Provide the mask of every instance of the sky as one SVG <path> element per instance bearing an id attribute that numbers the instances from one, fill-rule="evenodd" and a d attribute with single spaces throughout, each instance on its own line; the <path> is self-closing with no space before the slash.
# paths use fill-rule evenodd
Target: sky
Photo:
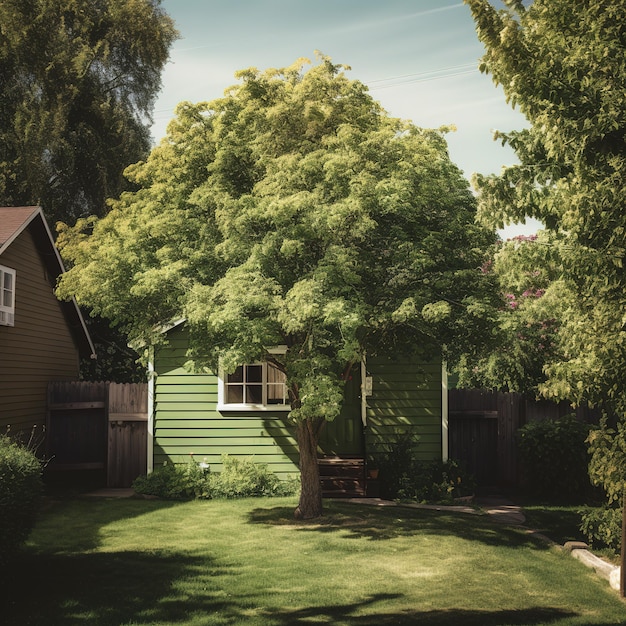
<path id="1" fill-rule="evenodd" d="M 252 67 L 260 69 L 287 67 L 302 56 L 314 61 L 316 49 L 332 58 L 333 62 L 350 66 L 348 77 L 362 81 L 390 115 L 409 120 L 418 126 L 432 128 L 453 124 L 457 130 L 447 135 L 450 157 L 469 180 L 474 172 L 486 174 L 499 172 L 502 166 L 517 162 L 513 151 L 493 140 L 493 130 L 507 131 L 524 128 L 527 120 L 507 103 L 501 87 L 495 86 L 490 76 L 479 72 L 478 63 L 485 50 L 477 37 L 469 8 L 456 0 L 234 0 L 162 0 L 162 6 L 175 22 L 180 36 L 171 49 L 170 60 L 162 74 L 163 86 L 155 107 L 152 134 L 157 142 L 163 137 L 177 103 L 208 101 L 222 96 L 226 88 L 237 83 L 236 70 Z M 530 219 L 526 225 L 512 225 L 499 232 L 503 238 L 535 232 L 540 225 Z"/>

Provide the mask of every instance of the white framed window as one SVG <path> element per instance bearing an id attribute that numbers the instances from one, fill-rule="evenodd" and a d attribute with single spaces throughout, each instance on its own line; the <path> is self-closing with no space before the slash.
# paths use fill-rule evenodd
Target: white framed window
<path id="1" fill-rule="evenodd" d="M 231 374 L 220 373 L 218 395 L 218 410 L 224 411 L 233 410 L 272 410 L 283 411 L 291 409 L 285 374 L 274 364 L 268 361 L 241 365 Z"/>
<path id="2" fill-rule="evenodd" d="M 0 325 L 9 326 L 14 326 L 16 271 L 10 268 L 0 265 Z"/>

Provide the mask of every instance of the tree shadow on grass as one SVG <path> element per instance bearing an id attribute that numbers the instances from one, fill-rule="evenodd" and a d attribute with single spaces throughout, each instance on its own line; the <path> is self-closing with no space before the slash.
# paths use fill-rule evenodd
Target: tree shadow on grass
<path id="1" fill-rule="evenodd" d="M 502 610 L 490 611 L 455 609 L 424 611 L 415 610 L 398 613 L 388 612 L 372 612 L 367 615 L 358 615 L 358 612 L 377 603 L 392 600 L 397 596 L 386 594 L 379 594 L 358 603 L 320 608 L 316 607 L 297 610 L 287 610 L 272 614 L 273 623 L 288 626 L 295 626 L 314 623 L 339 623 L 357 626 L 411 625 L 418 624 L 437 626 L 500 626 L 504 624 L 512 626 L 519 625 L 529 626 L 543 624 L 558 624 L 559 620 L 577 617 L 576 613 L 558 608 L 534 607 L 518 610 Z"/>
<path id="2" fill-rule="evenodd" d="M 239 598 L 236 603 L 224 593 L 224 578 L 229 572 L 208 559 L 186 554 L 167 554 L 129 551 L 72 555 L 25 554 L 11 569 L 11 575 L 0 578 L 0 615 L 3 624 L 56 625 L 70 626 L 74 625 L 167 624 L 186 623 L 195 614 L 207 615 L 213 613 L 238 614 Z"/>
<path id="3" fill-rule="evenodd" d="M 228 596 L 226 578 L 234 573 L 231 569 L 216 566 L 210 559 L 184 554 L 169 555 L 132 552 L 114 552 L 69 556 L 26 556 L 13 571 L 10 580 L 0 580 L 0 612 L 2 623 L 10 625 L 56 626 L 144 624 L 148 625 L 203 624 L 237 625 L 250 623 L 268 626 L 295 626 L 316 623 L 338 623 L 365 626 L 405 625 L 416 624 L 479 626 L 551 624 L 570 617 L 576 617 L 576 613 L 555 608 L 541 607 L 518 610 L 475 611 L 459 609 L 425 611 L 417 610 L 393 612 L 389 604 L 402 597 L 398 594 L 378 594 L 347 604 L 293 608 L 283 606 L 271 607 L 272 596 L 260 599 L 253 596 Z"/>
<path id="4" fill-rule="evenodd" d="M 522 530 L 505 526 L 494 521 L 483 515 L 476 515 L 421 509 L 414 509 L 399 507 L 386 507 L 382 508 L 369 505 L 358 505 L 334 501 L 327 506 L 323 517 L 308 521 L 294 520 L 293 510 L 286 507 L 258 508 L 251 511 L 248 518 L 250 523 L 259 524 L 291 526 L 302 532 L 330 533 L 341 532 L 348 538 L 364 538 L 376 541 L 380 541 L 426 533 L 432 535 L 453 536 L 493 546 L 530 546 L 540 549 L 547 549 L 548 545 Z"/>

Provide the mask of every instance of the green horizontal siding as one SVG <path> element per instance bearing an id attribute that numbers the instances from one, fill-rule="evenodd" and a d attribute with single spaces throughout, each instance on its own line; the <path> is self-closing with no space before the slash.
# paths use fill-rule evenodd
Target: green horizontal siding
<path id="1" fill-rule="evenodd" d="M 441 397 L 441 362 L 425 364 L 403 360 L 379 359 L 368 360 L 367 367 L 368 373 L 373 379 L 373 393 L 367 400 L 367 415 L 366 446 L 368 458 L 383 453 L 400 437 L 410 435 L 417 439 L 416 452 L 418 457 L 425 460 L 440 459 L 442 450 L 441 415 L 442 408 Z"/>
<path id="2" fill-rule="evenodd" d="M 217 375 L 193 373 L 185 370 L 187 338 L 184 328 L 178 327 L 168 333 L 169 344 L 156 350 L 154 367 L 157 375 L 155 383 L 154 448 L 154 468 L 166 462 L 187 463 L 192 459 L 208 463 L 214 471 L 221 471 L 221 454 L 253 458 L 283 476 L 297 474 L 298 454 L 293 427 L 285 423 L 286 414 L 281 412 L 221 412 L 217 411 L 218 381 Z M 420 459 L 441 459 L 441 366 L 439 362 L 425 365 L 413 362 L 377 359 L 368 362 L 367 369 L 373 380 L 373 395 L 367 398 L 366 452 L 369 456 L 385 450 L 399 436 L 410 433 L 419 439 L 416 450 Z"/>
<path id="3" fill-rule="evenodd" d="M 256 462 L 266 464 L 273 471 L 284 477 L 298 474 L 298 457 L 293 428 L 287 426 L 284 421 L 285 413 L 259 412 L 221 412 L 217 411 L 218 393 L 218 377 L 213 374 L 200 374 L 185 370 L 187 335 L 184 328 L 178 327 L 168 333 L 169 345 L 159 347 L 155 352 L 154 366 L 156 374 L 155 386 L 154 435 L 154 468 L 166 462 L 189 463 L 192 459 L 208 463 L 213 471 L 221 471 L 222 454 L 240 457 L 253 457 Z"/>

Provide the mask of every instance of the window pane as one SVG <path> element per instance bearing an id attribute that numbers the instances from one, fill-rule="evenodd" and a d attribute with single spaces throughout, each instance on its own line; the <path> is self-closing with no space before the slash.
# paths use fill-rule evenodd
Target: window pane
<path id="1" fill-rule="evenodd" d="M 239 365 L 233 374 L 229 374 L 228 377 L 228 382 L 231 383 L 239 383 L 243 382 L 243 367 Z"/>
<path id="2" fill-rule="evenodd" d="M 262 396 L 262 385 L 246 385 L 246 403 L 253 404 L 261 404 L 263 399 Z"/>
<path id="3" fill-rule="evenodd" d="M 246 365 L 246 383 L 262 383 L 262 365 Z"/>
<path id="4" fill-rule="evenodd" d="M 227 385 L 227 397 L 226 402 L 231 404 L 236 403 L 238 404 L 243 403 L 243 385 Z"/>
<path id="5" fill-rule="evenodd" d="M 5 272 L 0 271 L 0 305 L 7 307 L 12 307 L 13 303 L 13 278 L 12 274 Z"/>

